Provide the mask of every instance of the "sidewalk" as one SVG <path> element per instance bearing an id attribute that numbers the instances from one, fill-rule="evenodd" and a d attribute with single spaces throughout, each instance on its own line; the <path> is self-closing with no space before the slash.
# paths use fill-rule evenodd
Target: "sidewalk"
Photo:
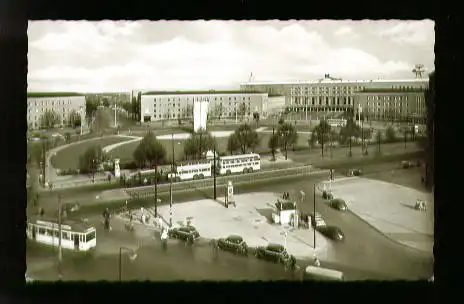
<path id="1" fill-rule="evenodd" d="M 346 178 L 332 183 L 332 192 L 335 197 L 339 197 L 345 200 L 349 210 L 372 226 L 374 228 L 395 241 L 416 249 L 432 253 L 434 241 L 434 206 L 433 195 L 413 189 L 398 185 L 386 182 L 361 178 Z M 427 211 L 418 211 L 414 209 L 414 205 L 417 199 L 425 200 L 427 203 Z M 318 186 L 319 192 L 323 187 L 323 183 Z"/>
<path id="2" fill-rule="evenodd" d="M 229 208 L 225 208 L 222 203 L 223 199 L 222 196 L 218 202 L 208 199 L 173 205 L 172 211 L 173 215 L 173 225 L 174 227 L 186 224 L 187 218 L 191 219 L 191 224 L 196 227 L 203 238 L 209 239 L 225 237 L 232 234 L 237 234 L 242 236 L 250 247 L 264 246 L 270 243 L 277 243 L 285 245 L 284 228 L 279 225 L 270 224 L 267 219 L 271 212 L 270 204 L 274 203 L 280 194 L 266 193 L 249 193 L 235 196 L 237 207 L 230 205 Z M 288 232 L 287 243 L 287 248 L 288 252 L 298 258 L 310 258 L 314 255 L 313 240 L 313 229 L 296 229 Z M 327 239 L 318 233 L 316 234 L 317 255 L 322 259 L 326 258 L 326 253 L 329 249 Z M 159 214 L 164 220 L 166 225 L 169 221 L 169 206 L 164 205 L 157 208 Z M 134 212 L 134 218 L 140 215 L 138 210 Z"/>

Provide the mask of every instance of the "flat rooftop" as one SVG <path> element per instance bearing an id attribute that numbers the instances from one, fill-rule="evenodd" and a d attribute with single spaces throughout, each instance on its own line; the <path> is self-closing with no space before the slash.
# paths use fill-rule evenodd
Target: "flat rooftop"
<path id="1" fill-rule="evenodd" d="M 235 90 L 201 90 L 195 91 L 191 90 L 193 91 L 149 91 L 141 94 L 144 95 L 210 95 L 231 94 L 229 95 L 236 94 L 268 94 L 264 92 L 249 91 Z"/>
<path id="2" fill-rule="evenodd" d="M 82 93 L 70 92 L 28 92 L 27 95 L 28 98 L 37 98 L 64 97 L 71 97 L 80 96 L 84 96 L 86 95 Z"/>
<path id="3" fill-rule="evenodd" d="M 393 80 L 380 79 L 372 80 L 347 80 L 339 79 L 341 80 L 331 79 L 304 80 L 298 81 L 280 81 L 258 82 L 244 82 L 239 85 L 291 85 L 314 84 L 357 84 L 380 83 L 427 83 L 429 82 L 428 78 L 422 78 L 420 79 L 407 79 L 399 80 L 401 79 Z"/>

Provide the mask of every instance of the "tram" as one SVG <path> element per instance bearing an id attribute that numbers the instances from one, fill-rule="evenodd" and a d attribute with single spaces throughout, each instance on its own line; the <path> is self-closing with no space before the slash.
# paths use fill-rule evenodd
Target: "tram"
<path id="1" fill-rule="evenodd" d="M 96 247 L 96 228 L 82 222 L 65 219 L 61 225 L 61 235 L 62 233 L 61 245 L 62 249 L 67 249 L 79 252 L 86 252 L 90 251 Z M 53 247 L 58 247 L 59 243 L 59 226 L 57 220 L 52 220 L 40 218 L 33 218 L 28 220 L 26 233 L 28 239 L 34 242 Z"/>

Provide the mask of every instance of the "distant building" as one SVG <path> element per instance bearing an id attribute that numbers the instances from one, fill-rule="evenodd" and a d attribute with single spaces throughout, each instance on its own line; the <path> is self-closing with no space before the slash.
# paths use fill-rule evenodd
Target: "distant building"
<path id="1" fill-rule="evenodd" d="M 426 118 L 425 89 L 421 88 L 366 88 L 356 93 L 354 100 L 353 108 L 356 116 L 361 109 L 361 116 L 366 121 L 382 121 L 395 123 L 402 122 L 408 122 L 420 124 L 425 124 Z"/>
<path id="2" fill-rule="evenodd" d="M 332 77 L 328 73 L 322 78 L 317 80 L 311 81 L 279 82 L 250 82 L 241 84 L 241 89 L 245 91 L 258 92 L 264 92 L 270 94 L 279 94 L 285 96 L 285 105 L 282 109 L 290 119 L 303 120 L 309 119 L 330 118 L 340 116 L 345 112 L 353 112 L 355 100 L 357 97 L 357 93 L 367 89 L 386 89 L 401 90 L 426 89 L 428 85 L 428 80 L 421 79 L 399 80 L 344 80 Z"/>
<path id="3" fill-rule="evenodd" d="M 183 119 L 193 119 L 193 109 L 194 101 L 204 101 L 208 102 L 208 118 L 223 119 L 242 119 L 242 113 L 245 120 L 252 119 L 254 111 L 263 115 L 267 109 L 268 99 L 268 93 L 261 93 L 237 91 L 176 91 L 172 92 L 146 92 L 141 95 L 141 122 Z M 243 113 L 241 109 L 245 110 Z"/>
<path id="4" fill-rule="evenodd" d="M 70 114 L 74 111 L 85 116 L 85 97 L 83 94 L 75 93 L 31 93 L 27 93 L 27 121 L 29 129 L 36 129 L 40 128 L 40 120 L 43 114 L 48 110 L 52 110 L 59 116 L 60 120 L 57 126 L 64 126 L 68 123 Z"/>

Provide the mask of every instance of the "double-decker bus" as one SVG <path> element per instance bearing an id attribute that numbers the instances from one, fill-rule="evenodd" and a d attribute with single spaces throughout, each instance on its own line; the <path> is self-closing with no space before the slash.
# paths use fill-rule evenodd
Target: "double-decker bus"
<path id="1" fill-rule="evenodd" d="M 212 163 L 209 161 L 199 161 L 195 162 L 189 162 L 179 163 L 174 166 L 174 174 L 170 173 L 168 174 L 168 178 L 174 177 L 173 178 L 178 181 L 203 179 L 206 177 L 212 177 Z"/>
<path id="2" fill-rule="evenodd" d="M 250 173 L 254 171 L 257 171 L 261 169 L 260 164 L 260 154 L 250 153 L 252 154 L 247 154 L 227 156 L 223 156 L 219 158 L 218 165 L 218 173 L 222 175 L 226 174 L 226 175 L 234 173 Z"/>
<path id="3" fill-rule="evenodd" d="M 335 127 L 342 127 L 346 126 L 347 121 L 344 119 L 327 119 L 327 122 L 330 126 Z"/>
<path id="4" fill-rule="evenodd" d="M 96 247 L 96 229 L 93 227 L 83 222 L 69 220 L 67 219 L 62 221 L 61 228 L 61 248 L 82 252 L 86 252 Z M 53 247 L 58 247 L 60 235 L 58 220 L 50 219 L 44 219 L 40 218 L 35 218 L 28 220 L 26 234 L 27 234 L 27 238 L 34 242 Z"/>

